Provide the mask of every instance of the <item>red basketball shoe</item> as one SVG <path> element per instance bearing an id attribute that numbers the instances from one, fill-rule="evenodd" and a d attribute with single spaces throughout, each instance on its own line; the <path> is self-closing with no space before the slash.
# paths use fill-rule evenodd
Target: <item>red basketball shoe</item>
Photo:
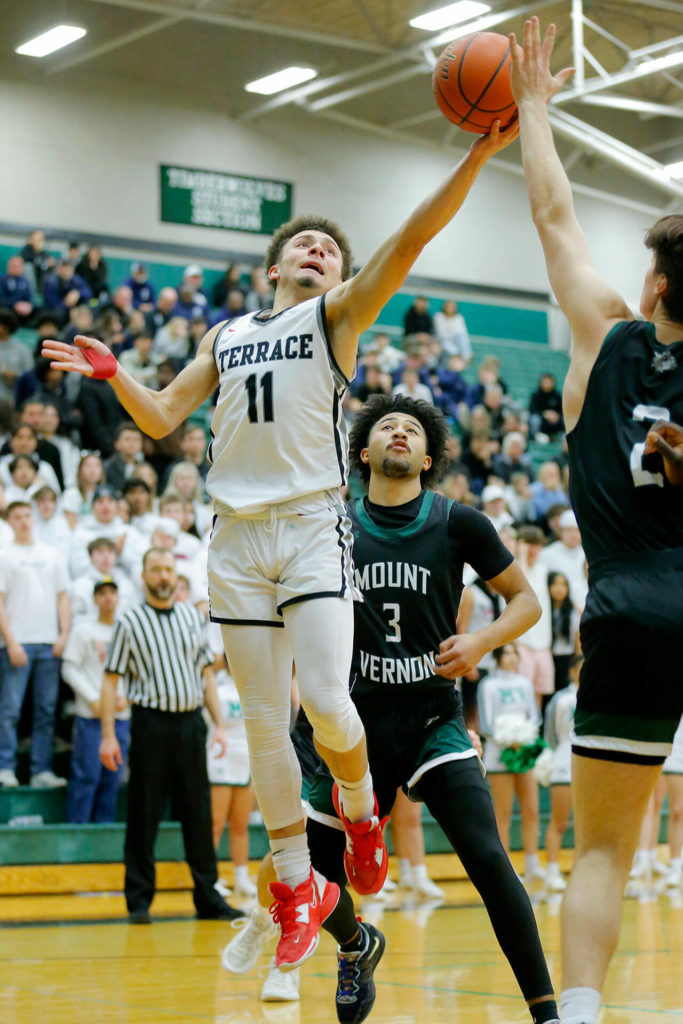
<path id="1" fill-rule="evenodd" d="M 291 970 L 299 966 L 312 956 L 319 942 L 319 930 L 322 923 L 336 907 L 340 893 L 338 885 L 327 880 L 318 872 L 311 868 L 309 879 L 292 889 L 284 883 L 274 881 L 269 887 L 274 899 L 270 912 L 274 920 L 280 927 L 281 932 L 276 951 L 276 966 L 284 971 Z"/>
<path id="2" fill-rule="evenodd" d="M 343 824 L 346 832 L 346 848 L 344 856 L 345 869 L 349 882 L 356 892 L 362 895 L 378 894 L 385 881 L 388 868 L 388 855 L 383 834 L 383 830 L 388 820 L 388 816 L 380 820 L 378 816 L 378 804 L 375 796 L 375 814 L 368 820 L 352 824 L 344 814 L 340 803 L 338 786 L 335 782 L 333 789 L 333 801 L 336 812 Z"/>

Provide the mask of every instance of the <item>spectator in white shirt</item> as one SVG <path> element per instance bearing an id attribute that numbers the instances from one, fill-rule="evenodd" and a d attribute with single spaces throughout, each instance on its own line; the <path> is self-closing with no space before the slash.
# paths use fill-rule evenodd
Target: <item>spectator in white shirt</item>
<path id="1" fill-rule="evenodd" d="M 141 599 L 141 585 L 137 589 L 125 571 L 116 566 L 117 550 L 115 542 L 106 537 L 99 537 L 91 541 L 88 546 L 89 562 L 83 574 L 69 584 L 69 597 L 71 604 L 72 621 L 75 623 L 86 617 L 92 618 L 97 616 L 97 608 L 93 599 L 93 589 L 95 584 L 106 578 L 111 578 L 116 582 L 118 590 L 117 614 L 121 614 Z"/>
<path id="2" fill-rule="evenodd" d="M 62 496 L 61 507 L 67 519 L 72 530 L 77 526 L 82 517 L 91 513 L 93 496 L 96 488 L 104 482 L 104 472 L 102 460 L 100 454 L 96 452 L 82 452 L 76 475 L 76 480 L 74 486 L 68 487 Z"/>
<path id="3" fill-rule="evenodd" d="M 51 769 L 55 714 L 59 685 L 59 663 L 68 638 L 70 619 L 66 566 L 60 553 L 47 545 L 36 543 L 33 537 L 33 514 L 30 504 L 16 501 L 8 507 L 8 522 L 14 533 L 14 541 L 0 551 L 0 668 L 2 683 L 0 690 L 0 785 L 11 788 L 18 785 L 15 770 L 18 721 L 29 680 L 32 684 L 33 712 L 31 752 L 31 785 L 41 788 L 52 788 L 65 785 L 67 781 L 57 777 Z"/>
<path id="4" fill-rule="evenodd" d="M 144 539 L 135 528 L 124 523 L 118 514 L 118 495 L 113 489 L 105 485 L 97 488 L 93 496 L 92 514 L 81 521 L 73 532 L 70 564 L 72 577 L 76 578 L 83 574 L 88 565 L 88 545 L 91 540 L 100 537 L 108 537 L 116 544 L 119 564 L 131 574 L 139 572 L 140 560 L 145 546 Z"/>
<path id="5" fill-rule="evenodd" d="M 587 593 L 586 560 L 582 545 L 580 533 L 575 515 L 571 509 L 566 509 L 559 518 L 559 540 L 548 545 L 541 554 L 541 559 L 548 572 L 559 572 L 567 577 L 573 602 L 579 610 L 583 609 Z"/>
<path id="6" fill-rule="evenodd" d="M 429 387 L 421 382 L 417 371 L 410 369 L 404 369 L 401 375 L 401 383 L 395 386 L 392 391 L 392 395 L 402 395 L 415 400 L 421 400 L 430 405 L 434 405 L 433 393 Z"/>
<path id="7" fill-rule="evenodd" d="M 33 501 L 35 510 L 34 521 L 34 538 L 40 543 L 47 544 L 59 550 L 66 561 L 71 541 L 71 531 L 67 520 L 63 513 L 58 510 L 58 500 L 57 495 L 51 487 L 43 485 L 33 494 Z"/>
<path id="8" fill-rule="evenodd" d="M 443 351 L 444 361 L 452 355 L 459 355 L 468 365 L 472 359 L 472 349 L 469 335 L 464 317 L 459 313 L 457 303 L 453 300 L 446 300 L 443 304 L 441 310 L 434 315 L 433 320 L 434 333 L 440 342 Z"/>
<path id="9" fill-rule="evenodd" d="M 118 587 L 113 579 L 105 577 L 97 581 L 91 589 L 91 596 L 98 613 L 97 618 L 83 619 L 74 625 L 64 653 L 62 676 L 74 691 L 75 703 L 71 773 L 67 795 L 67 821 L 75 823 L 105 823 L 114 821 L 118 791 L 128 748 L 130 729 L 130 711 L 120 682 L 116 698 L 115 731 L 121 751 L 121 763 L 114 772 L 106 768 L 100 763 L 99 748 L 101 740 L 100 703 L 104 662 L 113 631 L 118 601 Z"/>

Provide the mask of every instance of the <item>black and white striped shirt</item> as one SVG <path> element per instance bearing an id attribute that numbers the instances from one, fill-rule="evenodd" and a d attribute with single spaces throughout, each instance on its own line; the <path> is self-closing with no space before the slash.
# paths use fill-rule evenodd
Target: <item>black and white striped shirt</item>
<path id="1" fill-rule="evenodd" d="M 200 614 L 193 606 L 177 602 L 171 609 L 156 609 L 145 602 L 127 610 L 116 623 L 104 667 L 105 671 L 121 675 L 125 687 L 127 698 L 131 704 L 171 712 L 187 712 L 203 705 L 204 699 L 203 671 L 214 659 L 205 637 L 205 624 Z"/>

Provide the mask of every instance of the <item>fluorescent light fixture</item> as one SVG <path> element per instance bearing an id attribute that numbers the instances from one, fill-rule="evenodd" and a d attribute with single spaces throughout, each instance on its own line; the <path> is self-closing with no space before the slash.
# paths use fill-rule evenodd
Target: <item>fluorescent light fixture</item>
<path id="1" fill-rule="evenodd" d="M 412 19 L 409 23 L 412 27 L 428 31 L 437 31 L 450 26 L 455 25 L 490 11 L 490 5 L 472 0 L 461 0 L 459 2 L 437 9 Z"/>
<path id="2" fill-rule="evenodd" d="M 683 50 L 682 50 L 649 61 L 645 61 L 637 65 L 633 72 L 635 76 L 640 76 L 647 75 L 678 66 L 683 63 Z"/>
<path id="3" fill-rule="evenodd" d="M 14 50 L 17 54 L 35 57 L 44 57 L 70 44 L 86 35 L 86 29 L 77 26 L 59 25 L 53 28 L 22 45 Z"/>
<path id="4" fill-rule="evenodd" d="M 308 81 L 316 77 L 318 72 L 311 68 L 291 66 L 267 76 L 249 83 L 244 87 L 246 91 L 266 95 L 271 95 Z"/>
<path id="5" fill-rule="evenodd" d="M 683 160 L 665 166 L 655 172 L 656 177 L 665 181 L 675 179 L 683 179 Z"/>

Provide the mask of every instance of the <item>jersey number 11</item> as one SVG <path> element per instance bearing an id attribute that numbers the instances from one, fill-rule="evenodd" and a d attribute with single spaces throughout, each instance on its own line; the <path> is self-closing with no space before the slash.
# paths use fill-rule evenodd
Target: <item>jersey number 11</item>
<path id="1" fill-rule="evenodd" d="M 261 376 L 260 387 L 263 393 L 263 411 L 262 422 L 274 422 L 273 401 L 273 371 L 268 371 Z M 245 386 L 248 396 L 248 418 L 250 423 L 259 423 L 259 417 L 257 403 L 258 387 L 256 374 L 252 374 L 246 379 Z"/>

